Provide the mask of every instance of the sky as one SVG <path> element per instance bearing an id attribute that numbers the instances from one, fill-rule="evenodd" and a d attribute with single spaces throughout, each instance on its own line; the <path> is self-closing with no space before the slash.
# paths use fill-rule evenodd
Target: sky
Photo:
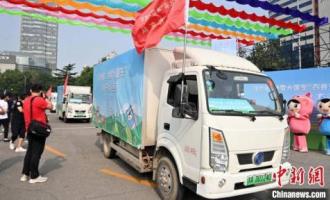
<path id="1" fill-rule="evenodd" d="M 58 60 L 57 67 L 60 68 L 70 63 L 75 63 L 76 71 L 80 72 L 85 65 L 91 66 L 99 61 L 101 57 L 105 56 L 114 50 L 118 53 L 122 53 L 131 49 L 135 47 L 134 46 L 130 35 L 126 35 L 118 33 L 112 33 L 108 31 L 101 31 L 97 29 L 75 26 L 64 25 L 60 24 L 58 32 Z M 0 14 L 0 51 L 19 51 L 20 19 L 20 17 Z M 213 49 L 231 54 L 236 54 L 236 45 L 234 40 L 228 40 L 224 41 L 212 41 L 212 49 Z M 223 4 L 228 8 L 234 8 L 238 10 L 244 10 L 248 12 L 255 12 L 260 15 L 262 14 L 266 14 L 266 12 L 259 9 L 256 9 L 223 0 L 203 0 L 203 2 L 209 2 L 211 1 L 218 5 Z M 183 43 L 171 42 L 164 40 L 157 46 L 167 48 L 173 48 L 177 46 L 183 46 Z"/>

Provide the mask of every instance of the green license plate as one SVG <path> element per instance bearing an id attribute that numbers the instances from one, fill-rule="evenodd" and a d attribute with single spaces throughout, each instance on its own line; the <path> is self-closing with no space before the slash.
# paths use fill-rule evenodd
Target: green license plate
<path id="1" fill-rule="evenodd" d="M 260 175 L 256 175 L 248 177 L 246 181 L 244 183 L 245 186 L 255 185 L 260 184 L 272 182 L 273 178 L 272 180 L 272 173 L 268 173 L 266 174 Z"/>

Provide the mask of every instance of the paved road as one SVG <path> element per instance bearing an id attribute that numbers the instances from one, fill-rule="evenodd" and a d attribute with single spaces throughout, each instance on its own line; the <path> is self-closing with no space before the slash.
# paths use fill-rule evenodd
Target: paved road
<path id="1" fill-rule="evenodd" d="M 83 123 L 71 123 L 65 124 L 57 119 L 53 113 L 50 118 L 53 129 L 53 134 L 47 141 L 46 149 L 42 157 L 40 165 L 40 170 L 41 174 L 48 176 L 50 180 L 43 184 L 35 184 L 23 183 L 19 181 L 24 155 L 23 153 L 16 153 L 8 149 L 8 143 L 0 142 L 0 200 L 53 200 L 57 199 L 61 200 L 72 199 L 82 200 L 86 199 L 91 200 L 116 199 L 152 200 L 159 199 L 152 185 L 150 174 L 142 175 L 139 174 L 120 159 L 107 160 L 102 155 L 100 142 L 96 135 L 97 131 L 91 124 Z M 311 152 L 306 154 L 293 153 L 293 164 L 297 166 L 304 166 L 307 170 L 309 166 L 325 165 L 327 182 L 330 184 L 330 157 L 321 154 L 317 152 Z M 270 198 L 270 191 L 266 191 L 253 194 L 227 199 L 230 200 L 265 200 Z M 185 199 L 204 199 L 190 192 L 189 191 Z"/>

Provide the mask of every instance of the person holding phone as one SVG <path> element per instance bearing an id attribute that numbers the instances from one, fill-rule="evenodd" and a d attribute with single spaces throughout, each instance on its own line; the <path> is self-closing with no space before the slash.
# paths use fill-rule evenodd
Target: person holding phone
<path id="1" fill-rule="evenodd" d="M 39 166 L 39 162 L 42 154 L 44 150 L 46 139 L 45 137 L 39 137 L 27 131 L 28 146 L 26 154 L 24 159 L 24 163 L 23 167 L 22 174 L 20 181 L 27 181 L 30 177 L 29 183 L 39 183 L 46 182 L 48 178 L 40 175 L 38 170 Z M 31 88 L 31 96 L 27 97 L 24 102 L 23 109 L 26 130 L 27 130 L 32 120 L 32 119 L 41 123 L 47 124 L 47 117 L 45 111 L 48 109 L 52 109 L 52 103 L 46 97 L 42 91 L 42 86 L 39 84 L 34 84 Z"/>

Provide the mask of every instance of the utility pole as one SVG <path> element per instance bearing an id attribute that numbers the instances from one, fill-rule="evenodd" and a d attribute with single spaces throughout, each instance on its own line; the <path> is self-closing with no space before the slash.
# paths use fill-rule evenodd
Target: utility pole
<path id="1" fill-rule="evenodd" d="M 298 32 L 298 54 L 299 64 L 299 68 L 300 70 L 302 66 L 301 57 L 301 46 L 300 41 L 301 43 L 300 38 L 301 40 L 300 36 L 300 32 Z M 300 4 L 299 0 L 297 0 L 297 7 L 299 11 Z M 300 21 L 298 17 L 297 19 L 298 21 L 298 25 L 300 25 Z"/>

